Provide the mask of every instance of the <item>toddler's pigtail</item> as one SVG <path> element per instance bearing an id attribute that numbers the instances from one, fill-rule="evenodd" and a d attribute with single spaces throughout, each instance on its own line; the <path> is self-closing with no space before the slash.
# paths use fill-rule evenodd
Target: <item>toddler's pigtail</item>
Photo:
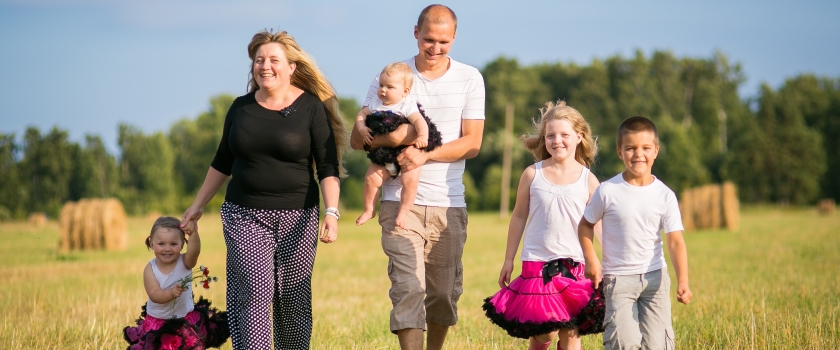
<path id="1" fill-rule="evenodd" d="M 147 247 L 147 249 L 151 249 L 151 235 L 149 236 L 145 239 L 145 244 Z"/>

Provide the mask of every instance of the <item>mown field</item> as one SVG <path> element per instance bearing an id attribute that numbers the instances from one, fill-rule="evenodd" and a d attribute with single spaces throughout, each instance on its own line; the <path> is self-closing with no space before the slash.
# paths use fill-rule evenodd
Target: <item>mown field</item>
<path id="1" fill-rule="evenodd" d="M 840 349 L 840 215 L 821 217 L 812 209 L 746 208 L 742 213 L 741 232 L 703 231 L 687 234 L 693 302 L 687 306 L 674 302 L 674 323 L 679 349 Z M 125 347 L 120 330 L 136 318 L 145 299 L 141 276 L 144 265 L 153 255 L 142 245 L 153 220 L 133 217 L 130 221 L 130 248 L 124 252 L 78 252 L 63 254 L 57 252 L 58 224 L 54 221 L 39 229 L 24 223 L 0 223 L 0 349 L 117 349 Z M 389 299 L 385 257 L 380 248 L 378 226 L 374 221 L 359 229 L 353 225 L 354 213 L 344 214 L 337 243 L 319 246 L 313 282 L 315 327 L 311 344 L 313 349 L 397 349 L 397 338 L 388 332 Z M 492 214 L 471 214 L 465 255 L 465 291 L 460 302 L 460 323 L 449 332 L 447 349 L 525 349 L 527 342 L 509 337 L 485 318 L 480 307 L 483 299 L 498 290 L 496 282 L 504 251 L 507 222 Z M 225 250 L 218 215 L 207 215 L 200 223 L 203 244 L 200 262 L 224 281 Z M 222 281 L 207 290 L 197 290 L 195 294 L 206 296 L 223 309 L 225 288 Z M 600 336 L 585 336 L 584 349 L 601 348 Z"/>

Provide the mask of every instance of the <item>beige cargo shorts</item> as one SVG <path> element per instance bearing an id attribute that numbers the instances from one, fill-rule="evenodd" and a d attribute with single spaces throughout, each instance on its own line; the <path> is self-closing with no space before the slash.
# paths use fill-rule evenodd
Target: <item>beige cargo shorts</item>
<path id="1" fill-rule="evenodd" d="M 463 269 L 461 260 L 466 239 L 467 213 L 465 208 L 454 208 L 413 205 L 409 213 L 406 217 L 407 229 L 403 229 L 395 225 L 395 219 L 399 209 L 399 202 L 391 201 L 381 202 L 379 222 L 382 228 L 381 244 L 385 253 L 389 258 L 387 271 L 391 284 L 389 294 L 393 307 L 390 316 L 390 330 L 394 333 L 399 330 L 412 328 L 425 330 L 427 321 L 444 326 L 451 326 L 457 323 L 457 302 L 463 291 Z"/>

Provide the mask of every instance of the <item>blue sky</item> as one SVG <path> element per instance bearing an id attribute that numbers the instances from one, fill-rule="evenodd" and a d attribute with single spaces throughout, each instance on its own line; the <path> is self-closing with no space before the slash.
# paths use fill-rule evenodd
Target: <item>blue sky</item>
<path id="1" fill-rule="evenodd" d="M 412 31 L 418 13 L 428 2 L 406 1 L 268 1 L 168 0 L 120 1 L 0 0 L 0 133 L 15 133 L 20 137 L 27 126 L 35 125 L 45 132 L 55 125 L 70 131 L 71 140 L 81 141 L 86 133 L 101 135 L 112 152 L 116 152 L 116 130 L 119 122 L 132 124 L 147 132 L 165 131 L 179 118 L 193 118 L 208 107 L 209 97 L 222 93 L 245 94 L 249 62 L 245 48 L 252 34 L 264 28 L 287 30 L 317 61 L 342 96 L 362 98 L 371 79 L 386 64 L 417 53 Z M 654 50 L 668 50 L 678 56 L 710 57 L 717 49 L 743 65 L 748 80 L 741 90 L 743 97 L 754 96 L 763 81 L 778 87 L 785 79 L 804 72 L 840 78 L 840 2 L 820 1 L 555 1 L 446 1 L 459 17 L 459 26 L 451 57 L 480 68 L 500 55 L 517 58 L 522 64 L 559 61 L 582 64 L 617 54 L 629 56 L 637 49 L 648 55 Z"/>

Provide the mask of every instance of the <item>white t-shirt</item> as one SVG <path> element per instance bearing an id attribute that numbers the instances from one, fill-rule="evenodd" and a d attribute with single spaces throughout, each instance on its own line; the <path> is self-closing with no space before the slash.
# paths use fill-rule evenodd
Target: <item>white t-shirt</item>
<path id="1" fill-rule="evenodd" d="M 484 82 L 478 69 L 456 61 L 450 57 L 450 67 L 444 75 L 434 80 L 428 79 L 417 71 L 413 57 L 402 62 L 409 64 L 414 74 L 414 81 L 408 97 L 420 103 L 428 118 L 435 123 L 444 144 L 455 140 L 461 137 L 461 120 L 484 120 L 485 95 Z M 422 167 L 415 204 L 419 205 L 443 207 L 466 207 L 462 178 L 465 167 L 465 160 L 450 162 L 427 161 Z M 382 201 L 399 201 L 402 186 L 399 181 L 388 179 L 382 184 Z M 377 74 L 370 86 L 364 105 L 369 107 L 372 101 L 378 100 L 376 94 L 379 87 Z"/>
<path id="2" fill-rule="evenodd" d="M 543 175 L 542 161 L 535 164 L 536 171 L 529 189 L 529 217 L 524 232 L 521 260 L 526 261 L 549 261 L 562 258 L 571 258 L 578 262 L 585 262 L 578 238 L 578 226 L 589 196 L 588 182 L 589 176 L 589 169 L 584 166 L 577 181 L 567 185 L 557 185 L 549 182 Z"/>
<path id="3" fill-rule="evenodd" d="M 159 304 L 147 299 L 147 314 L 160 319 L 181 318 L 194 309 L 192 290 L 192 283 L 190 283 L 185 291 L 182 292 L 180 296 L 164 304 Z M 156 264 L 156 257 L 149 262 L 153 272 L 161 289 L 168 289 L 175 285 L 181 279 L 191 274 L 191 271 L 184 266 L 183 259 L 183 255 L 180 255 L 172 272 L 168 274 L 163 274 L 158 268 Z"/>
<path id="4" fill-rule="evenodd" d="M 623 179 L 621 173 L 600 184 L 594 193 L 584 212 L 584 218 L 592 224 L 602 219 L 603 275 L 622 275 L 641 274 L 667 267 L 664 257 L 660 232 L 662 229 L 666 233 L 683 230 L 677 198 L 673 191 L 657 178 L 647 186 L 632 186 Z"/>
<path id="5" fill-rule="evenodd" d="M 410 98 L 411 97 L 407 97 L 402 99 L 398 102 L 394 104 L 390 105 L 384 105 L 380 99 L 374 98 L 368 106 L 369 110 L 374 111 L 389 111 L 407 118 L 409 116 L 414 113 L 419 113 L 419 110 L 417 106 L 417 102 Z"/>

